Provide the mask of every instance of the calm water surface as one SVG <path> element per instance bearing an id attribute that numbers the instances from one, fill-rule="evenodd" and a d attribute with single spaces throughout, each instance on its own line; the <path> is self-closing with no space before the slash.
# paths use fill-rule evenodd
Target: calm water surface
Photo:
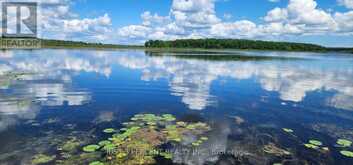
<path id="1" fill-rule="evenodd" d="M 136 114 L 150 113 L 155 114 L 174 114 L 178 120 L 207 122 L 213 129 L 207 133 L 209 140 L 198 147 L 204 151 L 197 154 L 174 154 L 172 160 L 158 160 L 157 164 L 270 164 L 278 163 L 287 164 L 352 164 L 353 158 L 343 156 L 340 151 L 344 150 L 353 151 L 352 147 L 343 148 L 336 144 L 337 139 L 345 139 L 353 141 L 353 56 L 333 53 L 321 54 L 314 53 L 252 52 L 193 53 L 189 52 L 169 53 L 153 53 L 135 50 L 109 51 L 77 50 L 38 50 L 34 51 L 0 51 L 0 164 L 32 164 L 33 157 L 38 154 L 46 154 L 56 158 L 47 164 L 65 164 L 65 160 L 76 159 L 82 152 L 81 148 L 85 145 L 95 143 L 108 137 L 101 131 L 106 128 L 123 128 L 122 123 L 127 121 Z M 66 142 L 73 139 L 78 139 L 79 145 L 75 152 L 65 153 L 60 148 Z M 250 56 L 263 56 L 272 58 L 211 58 L 209 56 L 223 54 L 230 56 L 235 53 Z M 304 144 L 313 139 L 321 141 L 323 145 L 316 149 L 307 148 Z M 88 158 L 79 160 L 80 164 L 87 164 L 92 161 Z M 264 152 L 269 146 L 277 152 Z M 284 132 L 283 128 L 293 129 L 293 133 Z M 283 55 L 289 59 L 276 58 Z M 290 154 L 283 154 L 284 149 Z"/>

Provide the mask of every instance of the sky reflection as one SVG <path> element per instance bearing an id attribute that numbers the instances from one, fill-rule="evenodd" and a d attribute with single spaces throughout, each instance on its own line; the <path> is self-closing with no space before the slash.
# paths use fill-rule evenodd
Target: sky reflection
<path id="1" fill-rule="evenodd" d="M 323 58 L 309 61 L 280 61 L 211 61 L 162 56 L 146 56 L 144 52 L 136 51 L 105 52 L 101 51 L 55 51 L 48 50 L 39 52 L 35 51 L 31 52 L 20 51 L 16 52 L 7 52 L 1 56 L 0 69 L 0 75 L 13 72 L 27 72 L 36 74 L 23 76 L 21 80 L 10 80 L 4 76 L 0 79 L 1 85 L 1 99 L 4 105 L 8 105 L 8 97 L 39 102 L 42 106 L 59 106 L 65 103 L 69 105 L 81 105 L 91 101 L 89 89 L 81 89 L 71 86 L 73 77 L 85 73 L 95 73 L 109 78 L 113 74 L 113 70 L 116 65 L 133 70 L 137 70 L 142 73 L 140 80 L 148 82 L 167 80 L 171 96 L 181 97 L 181 101 L 192 110 L 201 110 L 217 104 L 217 97 L 211 94 L 212 83 L 222 78 L 240 80 L 251 80 L 260 85 L 263 90 L 278 93 L 281 100 L 299 103 L 305 99 L 308 93 L 322 91 L 335 93 L 324 100 L 327 106 L 348 110 L 353 110 L 353 68 L 350 60 L 328 61 Z M 11 93 L 6 92 L 11 89 Z"/>

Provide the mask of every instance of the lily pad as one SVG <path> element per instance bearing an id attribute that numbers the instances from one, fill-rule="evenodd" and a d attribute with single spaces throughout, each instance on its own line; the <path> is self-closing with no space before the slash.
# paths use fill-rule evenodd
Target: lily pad
<path id="1" fill-rule="evenodd" d="M 205 141 L 209 140 L 208 139 L 208 137 L 201 137 L 200 140 Z"/>
<path id="2" fill-rule="evenodd" d="M 104 129 L 103 132 L 106 133 L 114 133 L 115 131 L 115 129 L 111 128 L 106 128 L 108 129 Z"/>
<path id="3" fill-rule="evenodd" d="M 192 146 L 196 147 L 200 145 L 198 142 L 194 142 L 193 144 L 192 142 Z"/>
<path id="4" fill-rule="evenodd" d="M 166 159 L 172 159 L 173 157 L 172 153 L 167 152 L 163 152 L 159 154 L 164 157 Z"/>
<path id="5" fill-rule="evenodd" d="M 103 165 L 105 164 L 99 161 L 95 161 L 88 164 L 91 165 Z"/>
<path id="6" fill-rule="evenodd" d="M 101 141 L 97 144 L 100 146 L 105 146 L 111 144 L 112 142 L 108 140 L 105 140 Z"/>
<path id="7" fill-rule="evenodd" d="M 94 152 L 100 148 L 100 146 L 98 145 L 88 145 L 84 147 L 83 146 L 83 151 L 88 152 Z"/>
<path id="8" fill-rule="evenodd" d="M 114 152 L 116 148 L 114 144 L 108 144 L 104 146 L 103 149 L 105 151 L 110 154 L 111 153 L 113 153 Z"/>
<path id="9" fill-rule="evenodd" d="M 337 141 L 337 145 L 338 144 L 342 147 L 350 147 L 352 144 L 352 142 L 348 140 L 344 139 L 338 139 Z"/>
<path id="10" fill-rule="evenodd" d="M 175 121 L 176 119 L 173 115 L 169 114 L 166 114 L 162 115 L 163 119 L 167 121 Z"/>
<path id="11" fill-rule="evenodd" d="M 345 151 L 340 151 L 341 154 L 347 157 L 353 157 L 353 152 L 352 151 L 348 151 L 344 150 Z"/>
<path id="12" fill-rule="evenodd" d="M 322 144 L 322 142 L 317 140 L 309 140 L 309 143 L 314 145 L 317 146 L 321 146 Z"/>
<path id="13" fill-rule="evenodd" d="M 318 146 L 311 144 L 308 143 L 303 145 L 307 148 L 313 149 L 317 149 L 318 147 Z"/>
<path id="14" fill-rule="evenodd" d="M 282 128 L 283 131 L 289 133 L 293 133 L 294 131 L 292 129 L 286 128 Z"/>

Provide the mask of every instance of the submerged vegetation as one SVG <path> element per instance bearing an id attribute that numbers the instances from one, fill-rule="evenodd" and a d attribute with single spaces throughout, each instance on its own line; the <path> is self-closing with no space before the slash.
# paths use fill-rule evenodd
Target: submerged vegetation
<path id="1" fill-rule="evenodd" d="M 55 158 L 55 156 L 50 156 L 42 154 L 37 154 L 39 155 L 35 155 L 32 160 L 32 164 L 35 165 L 43 164 L 48 163 L 54 160 Z"/>
<path id="2" fill-rule="evenodd" d="M 205 123 L 198 122 L 194 123 L 190 123 L 179 121 L 171 114 L 165 114 L 160 116 L 152 114 L 138 114 L 132 117 L 130 122 L 123 123 L 126 127 L 119 132 L 114 134 L 107 140 L 100 141 L 97 145 L 89 145 L 82 148 L 86 152 L 94 152 L 99 150 L 106 154 L 106 158 L 103 160 L 114 164 L 152 164 L 156 162 L 155 157 L 162 157 L 165 159 L 173 159 L 173 153 L 160 146 L 167 144 L 170 145 L 189 145 L 185 147 L 196 147 L 201 145 L 209 139 L 204 134 L 212 129 Z M 102 132 L 111 133 L 115 132 L 116 129 L 110 128 L 105 130 Z M 184 141 L 189 136 L 198 137 L 193 141 Z M 100 164 L 102 160 L 101 160 L 90 163 L 93 164 Z"/>

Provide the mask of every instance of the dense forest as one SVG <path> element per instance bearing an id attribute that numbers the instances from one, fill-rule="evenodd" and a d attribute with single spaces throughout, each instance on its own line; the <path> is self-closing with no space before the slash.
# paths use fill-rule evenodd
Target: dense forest
<path id="1" fill-rule="evenodd" d="M 113 44 L 93 43 L 78 41 L 52 40 L 48 39 L 40 39 L 42 48 L 82 48 L 105 49 L 134 48 L 190 48 L 213 49 L 245 49 L 268 50 L 293 51 L 302 51 L 325 52 L 330 51 L 352 53 L 353 55 L 353 48 L 331 48 L 313 44 L 300 43 L 284 42 L 263 41 L 257 40 L 230 39 L 186 39 L 170 41 L 154 40 L 150 40 L 145 43 L 145 46 L 129 45 L 117 45 Z M 1 43 L 4 38 L 0 38 Z"/>
<path id="2" fill-rule="evenodd" d="M 192 48 L 215 49 L 246 49 L 269 50 L 293 51 L 342 51 L 349 52 L 353 53 L 353 49 L 349 48 L 329 48 L 318 45 L 312 44 L 301 43 L 281 42 L 266 41 L 254 40 L 232 39 L 183 39 L 181 40 L 168 41 L 154 40 L 150 40 L 145 43 L 145 47 L 150 48 Z"/>

